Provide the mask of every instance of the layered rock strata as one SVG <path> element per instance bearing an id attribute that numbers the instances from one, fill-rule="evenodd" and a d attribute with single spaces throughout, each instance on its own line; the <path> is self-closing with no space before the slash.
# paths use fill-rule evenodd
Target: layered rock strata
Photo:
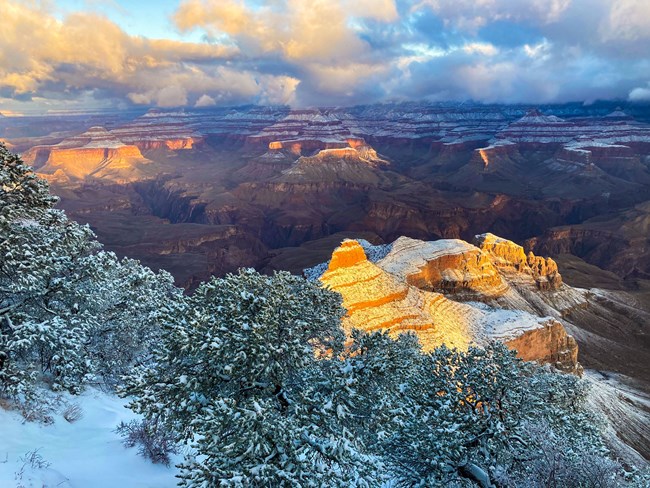
<path id="1" fill-rule="evenodd" d="M 499 304 L 500 299 L 517 293 L 510 285 L 506 275 L 523 274 L 522 283 L 553 275 L 552 266 L 537 266 L 538 258 L 533 259 L 534 270 L 528 263 L 530 259 L 515 244 L 490 235 L 479 237 L 486 250 L 458 240 L 444 240 L 429 242 L 400 238 L 383 252 L 347 239 L 334 252 L 327 268 L 319 278 L 325 285 L 341 294 L 348 313 L 344 319 L 345 329 L 386 330 L 392 334 L 413 331 L 426 351 L 444 344 L 463 349 L 472 344 L 483 344 L 490 340 L 499 340 L 517 351 L 523 359 L 552 364 L 565 371 L 580 372 L 577 344 L 558 320 L 526 311 L 509 308 Z M 367 259 L 366 250 L 374 256 L 376 263 Z M 535 288 L 539 293 L 548 288 Z"/>
<path id="2" fill-rule="evenodd" d="M 92 127 L 87 131 L 76 136 L 65 139 L 56 145 L 46 146 L 36 146 L 22 156 L 27 163 L 35 166 L 41 174 L 55 176 L 59 180 L 64 177 L 69 179 L 102 178 L 119 182 L 133 181 L 142 177 L 135 165 L 149 162 L 142 154 L 137 146 L 124 143 L 103 127 Z"/>

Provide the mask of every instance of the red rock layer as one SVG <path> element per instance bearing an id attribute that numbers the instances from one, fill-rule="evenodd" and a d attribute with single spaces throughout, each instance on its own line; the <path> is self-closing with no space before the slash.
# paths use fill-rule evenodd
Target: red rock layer
<path id="1" fill-rule="evenodd" d="M 344 241 L 336 250 L 333 254 L 328 267 L 328 271 L 334 271 L 338 269 L 350 267 L 366 260 L 366 256 L 364 251 L 357 241 L 350 240 L 348 241 Z"/>
<path id="2" fill-rule="evenodd" d="M 574 338 L 567 334 L 566 330 L 560 322 L 551 319 L 544 327 L 525 332 L 516 338 L 505 342 L 508 348 L 517 351 L 517 356 L 526 361 L 535 361 L 546 364 L 550 364 L 563 371 L 576 374 L 582 374 L 582 368 L 578 362 L 578 346 Z"/>

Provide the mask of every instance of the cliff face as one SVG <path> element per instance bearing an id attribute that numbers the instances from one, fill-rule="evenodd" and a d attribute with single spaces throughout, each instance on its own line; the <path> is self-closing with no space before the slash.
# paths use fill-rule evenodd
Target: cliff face
<path id="1" fill-rule="evenodd" d="M 194 147 L 203 143 L 203 138 L 190 136 L 179 137 L 172 135 L 158 139 L 148 138 L 144 135 L 133 134 L 128 137 L 134 140 L 134 145 L 142 150 L 167 149 L 171 151 L 186 150 L 193 149 Z"/>
<path id="2" fill-rule="evenodd" d="M 499 340 L 518 352 L 523 359 L 549 363 L 565 371 L 580 373 L 577 344 L 558 320 L 498 305 L 500 299 L 517 293 L 501 273 L 492 255 L 463 241 L 449 240 L 426 242 L 401 237 L 389 247 L 367 249 L 374 257 L 375 263 L 368 260 L 364 248 L 358 241 L 346 240 L 334 252 L 327 268 L 320 278 L 323 283 L 341 294 L 348 313 L 344 320 L 345 329 L 386 330 L 393 334 L 409 331 L 415 332 L 426 351 L 444 344 L 463 349 L 474 343 L 481 344 L 493 339 Z M 504 254 L 512 259 L 510 266 L 521 268 L 525 280 L 533 280 L 533 272 L 523 251 L 510 255 L 499 242 L 503 262 Z M 488 303 L 484 305 L 474 301 L 479 300 Z M 458 300 L 473 300 L 465 303 Z"/>
<path id="3" fill-rule="evenodd" d="M 348 313 L 343 322 L 345 329 L 359 328 L 370 331 L 375 330 L 388 330 L 392 335 L 411 330 L 417 334 L 425 350 L 429 350 L 444 344 L 463 349 L 467 348 L 472 338 L 471 326 L 482 318 L 482 313 L 469 306 L 451 301 L 440 294 L 420 290 L 399 279 L 368 260 L 362 247 L 357 241 L 344 241 L 342 245 L 335 250 L 327 270 L 320 279 L 323 283 L 341 294 Z"/>
<path id="4" fill-rule="evenodd" d="M 143 177 L 137 165 L 150 162 L 142 154 L 137 146 L 124 143 L 116 138 L 113 134 L 102 127 L 93 127 L 84 133 L 65 139 L 57 144 L 48 146 L 36 146 L 23 155 L 27 162 L 35 165 L 41 174 L 52 179 L 56 175 L 56 179 L 62 182 L 62 178 L 82 180 L 89 177 L 105 179 L 120 183 L 132 181 Z"/>
<path id="5" fill-rule="evenodd" d="M 503 273 L 511 275 L 516 279 L 529 277 L 533 279 L 537 287 L 542 290 L 557 290 L 562 284 L 562 279 L 555 262 L 550 258 L 537 257 L 531 252 L 526 255 L 523 247 L 505 239 L 499 238 L 491 233 L 475 236 L 475 244 L 484 254 L 488 254 L 494 264 Z"/>
<path id="6" fill-rule="evenodd" d="M 461 240 L 450 239 L 428 242 L 402 237 L 392 244 L 391 257 L 380 263 L 387 271 L 401 277 L 408 283 L 421 289 L 465 296 L 469 298 L 479 298 L 483 296 L 501 296 L 505 291 L 507 286 L 501 277 L 487 254 L 481 252 L 481 250 Z"/>
<path id="7" fill-rule="evenodd" d="M 527 361 L 536 361 L 541 363 L 550 364 L 561 370 L 568 372 L 582 372 L 578 362 L 578 346 L 574 338 L 567 334 L 566 330 L 560 322 L 555 320 L 550 320 L 541 328 L 525 332 L 519 336 L 506 342 L 509 348 L 516 350 L 519 357 Z"/>
<path id="8" fill-rule="evenodd" d="M 573 254 L 596 266 L 614 273 L 623 278 L 649 278 L 650 274 L 650 200 L 634 206 L 618 215 L 607 218 L 601 217 L 588 220 L 580 224 L 551 228 L 539 237 L 526 240 L 526 247 L 535 251 L 554 255 Z"/>
<path id="9" fill-rule="evenodd" d="M 88 177 L 104 178 L 118 182 L 125 182 L 139 179 L 140 175 L 134 166 L 137 163 L 143 163 L 147 161 L 136 146 L 120 145 L 115 147 L 102 147 L 54 148 L 50 150 L 48 159 L 38 171 L 44 174 L 52 174 L 60 172 L 73 179 L 84 179 Z"/>
<path id="10" fill-rule="evenodd" d="M 504 160 L 507 161 L 512 158 L 519 158 L 520 155 L 516 144 L 504 142 L 500 144 L 496 144 L 481 148 L 477 148 L 473 152 L 470 164 L 482 166 L 485 171 L 490 171 L 498 167 Z"/>

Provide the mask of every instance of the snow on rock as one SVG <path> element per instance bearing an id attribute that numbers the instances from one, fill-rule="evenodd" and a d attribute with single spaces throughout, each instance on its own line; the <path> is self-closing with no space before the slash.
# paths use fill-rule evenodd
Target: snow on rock
<path id="1" fill-rule="evenodd" d="M 385 270 L 422 289 L 469 295 L 496 296 L 500 295 L 508 288 L 488 256 L 475 246 L 464 241 L 456 239 L 444 239 L 426 242 L 405 237 L 401 237 L 393 243 L 391 250 L 378 264 Z"/>
<path id="2" fill-rule="evenodd" d="M 636 449 L 641 451 L 647 447 L 643 445 L 650 437 L 650 397 L 647 392 L 642 389 L 641 385 L 635 385 L 634 381 L 627 377 L 611 372 L 591 370 L 585 370 L 585 378 L 590 385 L 588 400 L 592 407 L 603 413 L 607 423 L 605 435 L 615 455 L 624 462 L 638 466 L 648 466 L 648 461 Z"/>
<path id="3" fill-rule="evenodd" d="M 540 257 L 525 254 L 521 246 L 491 234 L 477 236 L 478 247 L 461 240 L 449 239 L 428 242 L 402 237 L 390 245 L 374 246 L 362 241 L 346 240 L 334 252 L 329 262 L 305 271 L 311 279 L 319 278 L 324 284 L 342 295 L 344 306 L 348 311 L 343 323 L 346 329 L 386 330 L 395 335 L 407 330 L 415 332 L 426 351 L 443 344 L 463 349 L 472 344 L 484 344 L 490 340 L 499 340 L 516 350 L 523 359 L 550 363 L 566 371 L 579 373 L 581 369 L 577 360 L 578 346 L 559 320 L 565 309 L 578 306 L 585 295 L 562 284 L 557 267 Z M 374 257 L 367 259 L 366 251 Z"/>
<path id="4" fill-rule="evenodd" d="M 423 266 L 428 262 L 439 257 L 449 255 L 462 255 L 463 253 L 477 251 L 479 250 L 467 242 L 457 239 L 443 239 L 436 241 L 430 241 L 426 242 L 406 237 L 400 237 L 392 244 L 390 252 L 380 261 L 380 266 L 388 272 L 404 278 L 412 274 L 418 273 Z"/>
<path id="5" fill-rule="evenodd" d="M 374 245 L 364 239 L 358 239 L 357 241 L 363 248 L 367 258 L 370 262 L 375 263 L 382 259 L 390 252 L 392 248 L 392 244 L 386 244 Z"/>
<path id="6" fill-rule="evenodd" d="M 125 407 L 126 401 L 115 396 L 92 389 L 78 396 L 65 395 L 64 400 L 80 404 L 83 416 L 72 424 L 59 415 L 55 415 L 53 424 L 47 425 L 25 421 L 19 413 L 0 408 L 0 424 L 2 428 L 2 439 L 0 443 L 0 487 L 7 488 L 19 486 L 45 488 L 172 488 L 178 485 L 175 476 L 179 471 L 173 466 L 182 460 L 180 456 L 173 457 L 170 467 L 154 464 L 137 454 L 137 448 L 126 449 L 114 430 L 120 422 L 132 420 L 137 416 Z M 26 462 L 26 455 L 35 451 L 34 462 Z"/>
<path id="7" fill-rule="evenodd" d="M 541 289 L 557 289 L 563 283 L 555 261 L 550 258 L 537 257 L 531 252 L 526 255 L 523 248 L 513 242 L 490 233 L 475 236 L 474 242 L 477 247 L 490 255 L 495 266 L 504 272 L 510 274 L 512 279 L 516 280 L 521 279 L 528 280 L 528 277 L 532 278 L 537 286 Z"/>
<path id="8" fill-rule="evenodd" d="M 366 330 L 386 330 L 395 334 L 405 331 L 415 331 L 425 349 L 432 349 L 444 343 L 452 347 L 467 348 L 472 336 L 471 328 L 481 317 L 482 313 L 463 304 L 452 302 L 440 294 L 422 291 L 408 284 L 366 259 L 362 246 L 355 240 L 346 240 L 334 251 L 326 272 L 319 278 L 325 285 L 342 294 L 344 307 L 349 311 L 343 321 L 344 329 L 360 328 Z"/>

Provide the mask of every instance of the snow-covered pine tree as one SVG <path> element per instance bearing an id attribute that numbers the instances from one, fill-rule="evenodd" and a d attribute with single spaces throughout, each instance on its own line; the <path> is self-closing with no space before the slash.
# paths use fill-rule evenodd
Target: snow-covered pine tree
<path id="1" fill-rule="evenodd" d="M 136 395 L 132 408 L 177 433 L 180 439 L 191 442 L 199 458 L 189 458 L 182 467 L 182 484 L 189 487 L 208 486 L 371 486 L 381 474 L 374 459 L 363 453 L 363 445 L 338 422 L 338 417 L 319 401 L 314 385 L 327 380 L 327 372 L 342 350 L 344 337 L 339 323 L 343 313 L 340 296 L 304 279 L 284 272 L 265 277 L 252 270 L 243 270 L 238 274 L 214 279 L 202 285 L 183 303 L 166 308 L 163 344 L 153 367 L 143 369 L 133 377 L 125 393 Z"/>
<path id="2" fill-rule="evenodd" d="M 485 348 L 470 348 L 466 353 L 441 347 L 427 354 L 415 382 L 410 382 L 402 402 L 395 412 L 394 430 L 383 447 L 387 463 L 393 468 L 403 486 L 454 486 L 477 485 L 485 488 L 496 486 L 536 486 L 537 480 L 545 486 L 541 472 L 544 464 L 543 439 L 537 433 L 545 425 L 547 436 L 557 445 L 569 445 L 573 447 L 560 455 L 566 477 L 558 471 L 553 473 L 555 486 L 590 486 L 586 472 L 580 475 L 580 459 L 598 460 L 610 466 L 617 465 L 605 457 L 597 419 L 585 405 L 586 391 L 585 382 L 572 375 L 564 374 L 521 361 L 501 343 L 494 343 Z M 621 473 L 620 466 L 612 471 L 614 478 Z M 570 479 L 581 480 L 576 484 L 566 484 Z"/>
<path id="3" fill-rule="evenodd" d="M 311 379 L 308 387 L 309 397 L 322 406 L 322 414 L 335 416 L 341 425 L 354 433 L 355 438 L 362 440 L 365 444 L 376 448 L 384 443 L 386 435 L 394 429 L 393 421 L 396 409 L 400 407 L 404 397 L 409 393 L 405 389 L 419 377 L 423 357 L 416 334 L 401 334 L 393 340 L 384 330 L 370 333 L 352 329 L 348 345 L 338 361 L 331 361 L 324 370 L 326 374 L 320 382 L 318 378 Z M 381 450 L 375 449 L 375 455 L 382 456 Z"/>
<path id="4" fill-rule="evenodd" d="M 158 334 L 154 314 L 162 304 L 179 295 L 167 273 L 156 274 L 132 260 L 118 260 L 114 254 L 102 251 L 90 228 L 68 220 L 63 212 L 52 207 L 57 200 L 49 194 L 47 183 L 39 178 L 13 154 L 0 144 L 0 393 L 28 401 L 35 387 L 48 384 L 55 389 L 80 390 L 85 382 L 97 380 L 100 376 L 109 381 L 146 354 L 152 345 L 150 339 Z"/>

